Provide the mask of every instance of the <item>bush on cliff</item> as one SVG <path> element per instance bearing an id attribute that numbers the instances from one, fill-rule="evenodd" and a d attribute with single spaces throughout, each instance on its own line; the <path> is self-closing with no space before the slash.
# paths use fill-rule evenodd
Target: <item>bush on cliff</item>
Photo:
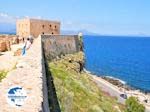
<path id="1" fill-rule="evenodd" d="M 61 109 L 62 112 L 121 112 L 119 111 L 123 112 L 124 108 L 120 105 L 117 103 L 116 99 L 113 98 L 101 91 L 97 85 L 92 81 L 90 75 L 87 74 L 82 71 L 80 71 L 84 68 L 82 67 L 84 62 L 84 56 L 82 52 L 74 54 L 71 54 L 66 56 L 59 60 L 55 60 L 55 61 L 49 63 L 50 70 L 52 74 L 54 81 L 54 83 L 56 90 L 57 95 Z"/>
<path id="2" fill-rule="evenodd" d="M 126 112 L 145 112 L 145 107 L 141 104 L 138 102 L 137 98 L 133 97 L 129 97 L 126 101 Z"/>

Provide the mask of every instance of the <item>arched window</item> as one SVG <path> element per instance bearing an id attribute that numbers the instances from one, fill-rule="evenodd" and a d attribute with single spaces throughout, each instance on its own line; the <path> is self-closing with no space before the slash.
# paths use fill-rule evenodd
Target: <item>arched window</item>
<path id="1" fill-rule="evenodd" d="M 43 28 L 46 26 L 42 25 Z"/>

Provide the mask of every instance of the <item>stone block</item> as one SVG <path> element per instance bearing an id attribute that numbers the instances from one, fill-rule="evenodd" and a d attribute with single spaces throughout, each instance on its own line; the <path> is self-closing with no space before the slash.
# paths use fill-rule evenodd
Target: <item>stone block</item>
<path id="1" fill-rule="evenodd" d="M 22 49 L 19 49 L 14 52 L 14 56 L 20 56 L 22 52 Z"/>
<path id="2" fill-rule="evenodd" d="M 0 52 L 3 52 L 7 50 L 6 42 L 2 41 L 0 43 Z"/>
<path id="3" fill-rule="evenodd" d="M 10 41 L 8 41 L 7 39 L 6 44 L 7 51 L 10 51 L 11 50 Z"/>

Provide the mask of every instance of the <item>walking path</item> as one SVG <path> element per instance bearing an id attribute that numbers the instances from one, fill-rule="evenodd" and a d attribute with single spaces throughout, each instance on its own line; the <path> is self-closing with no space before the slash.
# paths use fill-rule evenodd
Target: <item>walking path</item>
<path id="1" fill-rule="evenodd" d="M 47 100 L 48 99 L 45 88 L 46 83 L 45 78 L 43 75 L 44 73 L 43 65 L 41 45 L 41 38 L 38 38 L 33 44 L 25 56 L 23 56 L 17 60 L 17 63 L 16 68 L 9 72 L 5 79 L 2 80 L 2 82 L 0 82 L 0 112 L 43 112 L 43 107 L 46 112 L 50 112 L 49 111 Z M 13 86 L 21 86 L 27 93 L 27 98 L 24 103 L 25 104 L 20 107 L 12 107 L 7 101 L 7 93 L 9 88 Z M 2 69 L 2 65 L 3 61 L 5 61 L 7 62 L 4 62 L 5 64 L 10 61 L 8 60 L 7 59 L 7 58 L 11 58 L 11 55 L 7 55 L 9 56 L 5 59 L 4 57 L 0 57 L 1 60 L 0 65 Z M 6 65 L 11 68 L 11 64 Z M 12 63 L 16 62 L 16 59 L 14 58 L 15 61 L 12 61 Z"/>
<path id="2" fill-rule="evenodd" d="M 17 62 L 17 58 L 19 57 L 14 57 L 13 54 L 14 53 L 10 51 L 8 52 L 0 52 L 0 71 L 3 70 L 8 70 L 8 71 L 12 69 L 16 64 Z"/>

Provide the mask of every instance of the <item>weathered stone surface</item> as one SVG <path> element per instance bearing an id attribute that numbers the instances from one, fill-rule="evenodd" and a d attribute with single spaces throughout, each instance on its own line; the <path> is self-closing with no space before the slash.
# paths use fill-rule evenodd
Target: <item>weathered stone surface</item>
<path id="1" fill-rule="evenodd" d="M 9 41 L 11 46 L 13 43 L 13 38 L 17 38 L 17 35 L 0 35 L 0 40 L 3 41 Z"/>
<path id="2" fill-rule="evenodd" d="M 14 52 L 14 56 L 20 56 L 22 52 L 22 49 L 18 49 Z"/>
<path id="3" fill-rule="evenodd" d="M 3 70 L 9 71 L 15 67 L 13 66 L 15 66 L 18 59 L 18 57 L 14 57 L 12 52 L 10 51 L 6 51 L 8 52 L 1 52 L 0 55 L 0 71 L 4 71 Z"/>
<path id="4" fill-rule="evenodd" d="M 68 54 L 75 53 L 80 51 L 80 47 L 79 40 L 77 35 L 42 35 L 41 37 L 44 44 L 43 46 L 44 48 L 45 53 L 47 58 L 51 60 L 52 59 L 56 58 L 57 56 L 60 57 L 62 55 Z"/>
<path id="5" fill-rule="evenodd" d="M 17 21 L 17 35 L 18 35 L 25 38 L 29 37 L 31 34 L 32 36 L 37 38 L 39 35 L 44 34 L 60 34 L 60 22 L 54 21 L 45 20 L 33 19 L 21 19 Z"/>
<path id="6" fill-rule="evenodd" d="M 7 50 L 6 43 L 7 42 L 1 41 L 0 44 L 0 52 L 3 52 Z"/>
<path id="7" fill-rule="evenodd" d="M 45 111 L 45 112 L 49 112 L 48 100 L 46 82 L 44 65 L 44 61 L 42 55 L 41 42 L 41 38 L 38 38 L 33 44 L 29 50 L 28 50 L 26 55 L 19 58 L 18 63 L 15 69 L 9 72 L 5 79 L 2 80 L 2 82 L 0 82 L 0 112 L 39 112 L 39 111 L 43 112 L 43 107 Z M 7 93 L 9 88 L 17 85 L 23 87 L 24 91 L 25 89 L 27 93 L 27 98 L 23 106 L 19 107 L 12 107 L 12 106 L 8 104 L 6 97 Z"/>
<path id="8" fill-rule="evenodd" d="M 10 41 L 8 40 L 6 40 L 6 45 L 7 51 L 10 51 L 11 49 L 10 45 Z"/>
<path id="9" fill-rule="evenodd" d="M 55 62 L 59 61 L 57 62 L 62 61 L 60 62 L 64 64 L 64 67 L 65 65 L 68 70 L 73 70 L 78 73 L 79 73 L 83 70 L 84 64 L 84 53 L 83 52 L 79 52 L 76 54 L 69 54 L 59 59 L 55 59 L 54 62 L 57 61 Z"/>

